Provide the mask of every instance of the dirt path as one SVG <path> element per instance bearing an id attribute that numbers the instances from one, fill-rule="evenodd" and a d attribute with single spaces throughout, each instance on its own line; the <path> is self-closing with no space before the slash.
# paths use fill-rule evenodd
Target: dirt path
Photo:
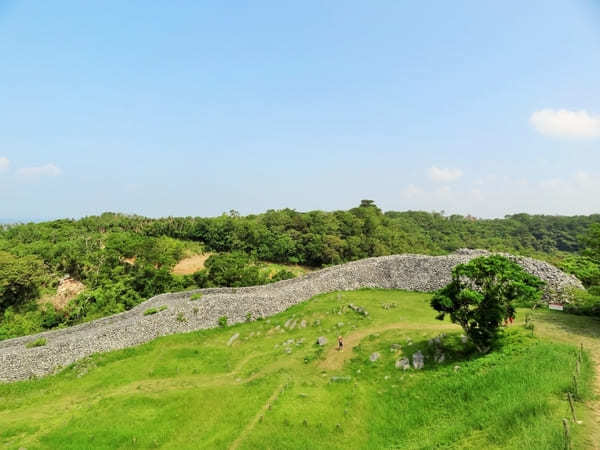
<path id="1" fill-rule="evenodd" d="M 274 391 L 266 402 L 253 418 L 246 426 L 242 431 L 236 440 L 230 445 L 229 449 L 232 450 L 237 449 L 241 443 L 254 427 L 265 413 L 273 402 L 275 401 L 284 389 L 285 383 L 281 383 Z"/>
<path id="2" fill-rule="evenodd" d="M 449 323 L 431 324 L 421 324 L 416 326 L 405 323 L 390 323 L 378 327 L 374 327 L 360 330 L 344 337 L 344 351 L 337 351 L 337 347 L 332 347 L 328 352 L 325 359 L 318 366 L 325 370 L 337 370 L 342 368 L 345 361 L 353 357 L 352 348 L 360 343 L 361 340 L 372 334 L 394 329 L 403 330 L 440 330 L 455 329 L 458 327 Z"/>

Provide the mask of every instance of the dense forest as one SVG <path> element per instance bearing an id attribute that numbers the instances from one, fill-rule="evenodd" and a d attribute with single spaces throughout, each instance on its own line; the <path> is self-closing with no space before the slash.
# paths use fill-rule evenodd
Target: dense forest
<path id="1" fill-rule="evenodd" d="M 0 230 L 0 340 L 58 326 L 64 326 L 126 310 L 147 298 L 162 292 L 211 286 L 239 286 L 272 282 L 295 275 L 284 267 L 268 277 L 258 263 L 264 261 L 275 263 L 307 266 L 316 268 L 372 256 L 403 253 L 444 254 L 460 248 L 482 248 L 538 257 L 549 261 L 579 276 L 593 294 L 600 281 L 600 215 L 566 217 L 519 214 L 499 219 L 487 219 L 413 211 L 401 212 L 383 212 L 373 201 L 363 200 L 359 206 L 346 211 L 314 211 L 303 213 L 289 209 L 268 211 L 259 215 L 240 216 L 235 210 L 214 218 L 187 217 L 158 219 L 111 213 L 79 219 L 3 226 Z M 55 293 L 59 280 L 67 274 L 82 283 L 86 289 L 62 308 L 43 302 L 44 295 Z M 175 263 L 190 253 L 211 253 L 204 269 L 192 274 L 180 276 L 171 273 Z"/>

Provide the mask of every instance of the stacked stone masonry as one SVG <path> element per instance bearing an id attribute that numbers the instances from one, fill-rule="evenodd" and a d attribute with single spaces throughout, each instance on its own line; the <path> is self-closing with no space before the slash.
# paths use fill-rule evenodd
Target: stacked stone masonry
<path id="1" fill-rule="evenodd" d="M 262 286 L 239 288 L 214 288 L 158 295 L 123 313 L 64 329 L 48 331 L 36 335 L 0 341 L 0 382 L 17 381 L 50 374 L 89 355 L 134 346 L 164 335 L 216 327 L 220 317 L 227 316 L 229 324 L 245 321 L 249 313 L 254 318 L 270 316 L 321 293 L 370 287 L 430 292 L 438 289 L 449 283 L 452 267 L 489 253 L 481 250 L 461 250 L 453 254 L 442 256 L 430 256 L 407 254 L 370 258 L 316 271 L 297 278 Z M 509 256 L 527 271 L 541 278 L 551 290 L 560 290 L 570 286 L 582 288 L 580 281 L 549 264 L 530 258 Z M 46 346 L 26 348 L 26 343 L 45 337 Z M 143 315 L 148 308 L 158 308 L 164 305 L 168 309 L 151 315 Z M 191 301 L 190 297 L 196 293 L 203 293 L 201 300 Z"/>

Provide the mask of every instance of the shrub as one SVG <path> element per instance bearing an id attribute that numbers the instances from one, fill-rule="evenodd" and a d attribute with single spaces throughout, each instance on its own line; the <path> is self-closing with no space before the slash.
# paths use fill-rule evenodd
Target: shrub
<path id="1" fill-rule="evenodd" d="M 186 322 L 187 320 L 185 316 L 182 312 L 179 312 L 176 317 L 176 320 L 179 322 Z"/>
<path id="2" fill-rule="evenodd" d="M 156 314 L 159 311 L 155 308 L 150 308 L 144 311 L 144 316 Z"/>
<path id="3" fill-rule="evenodd" d="M 561 261 L 560 268 L 566 272 L 574 275 L 581 280 L 586 287 L 596 284 L 600 284 L 600 266 L 595 261 L 588 257 L 576 256 L 570 256 Z"/>
<path id="4" fill-rule="evenodd" d="M 283 280 L 295 278 L 295 277 L 294 273 L 290 271 L 285 269 L 280 270 L 274 274 L 270 281 L 275 282 Z"/>
<path id="5" fill-rule="evenodd" d="M 517 264 L 502 256 L 494 255 L 493 256 L 476 258 L 465 264 L 459 264 L 452 270 L 452 281 L 446 286 L 435 293 L 431 301 L 431 306 L 440 313 L 436 319 L 443 320 L 446 314 L 450 315 L 451 321 L 460 325 L 479 351 L 483 353 L 488 352 L 497 336 L 498 330 L 503 321 L 513 316 L 515 312 L 512 302 L 517 299 L 527 303 L 536 301 L 540 298 L 543 282 L 536 277 L 527 273 Z"/>
<path id="6" fill-rule="evenodd" d="M 573 298 L 570 303 L 564 305 L 564 311 L 573 314 L 600 317 L 600 296 L 581 290 L 577 290 L 574 294 Z"/>
<path id="7" fill-rule="evenodd" d="M 190 301 L 194 301 L 199 300 L 201 299 L 203 295 L 200 293 L 195 293 L 197 294 L 193 294 L 190 298 Z"/>
<path id="8" fill-rule="evenodd" d="M 168 309 L 166 305 L 161 305 L 163 306 L 160 306 L 158 310 L 159 312 L 164 311 Z"/>
<path id="9" fill-rule="evenodd" d="M 227 316 L 223 316 L 218 319 L 218 325 L 221 327 L 226 327 L 227 325 L 228 320 Z"/>
<path id="10" fill-rule="evenodd" d="M 32 341 L 31 341 L 26 344 L 26 348 L 31 348 L 45 346 L 47 342 L 45 338 L 39 338 L 39 339 Z"/>

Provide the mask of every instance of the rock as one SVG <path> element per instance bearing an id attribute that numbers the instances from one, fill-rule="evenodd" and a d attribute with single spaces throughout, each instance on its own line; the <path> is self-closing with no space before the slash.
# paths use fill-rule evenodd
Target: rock
<path id="1" fill-rule="evenodd" d="M 438 355 L 436 355 L 435 360 L 439 365 L 445 361 L 445 355 L 442 353 Z"/>
<path id="2" fill-rule="evenodd" d="M 351 377 L 349 376 L 334 376 L 330 378 L 330 382 L 334 383 L 343 382 L 347 382 L 351 381 Z"/>
<path id="3" fill-rule="evenodd" d="M 412 363 L 414 368 L 418 370 L 422 369 L 424 366 L 424 357 L 421 351 L 417 351 L 412 357 Z"/>
<path id="4" fill-rule="evenodd" d="M 380 354 L 377 352 L 375 352 L 371 354 L 369 358 L 371 362 L 375 362 L 376 361 L 380 358 Z"/>
<path id="5" fill-rule="evenodd" d="M 326 337 L 322 336 L 320 336 L 317 340 L 317 344 L 321 346 L 324 346 L 328 341 Z"/>
<path id="6" fill-rule="evenodd" d="M 303 328 L 304 328 L 308 325 L 307 324 L 306 320 L 302 320 L 300 323 L 300 327 Z"/>
<path id="7" fill-rule="evenodd" d="M 409 359 L 405 358 L 402 359 L 398 360 L 397 360 L 395 364 L 395 366 L 397 369 L 401 369 L 406 370 L 410 369 L 410 363 Z"/>
<path id="8" fill-rule="evenodd" d="M 240 334 L 239 333 L 235 333 L 229 340 L 227 343 L 228 346 L 231 346 L 234 341 L 239 338 Z"/>

